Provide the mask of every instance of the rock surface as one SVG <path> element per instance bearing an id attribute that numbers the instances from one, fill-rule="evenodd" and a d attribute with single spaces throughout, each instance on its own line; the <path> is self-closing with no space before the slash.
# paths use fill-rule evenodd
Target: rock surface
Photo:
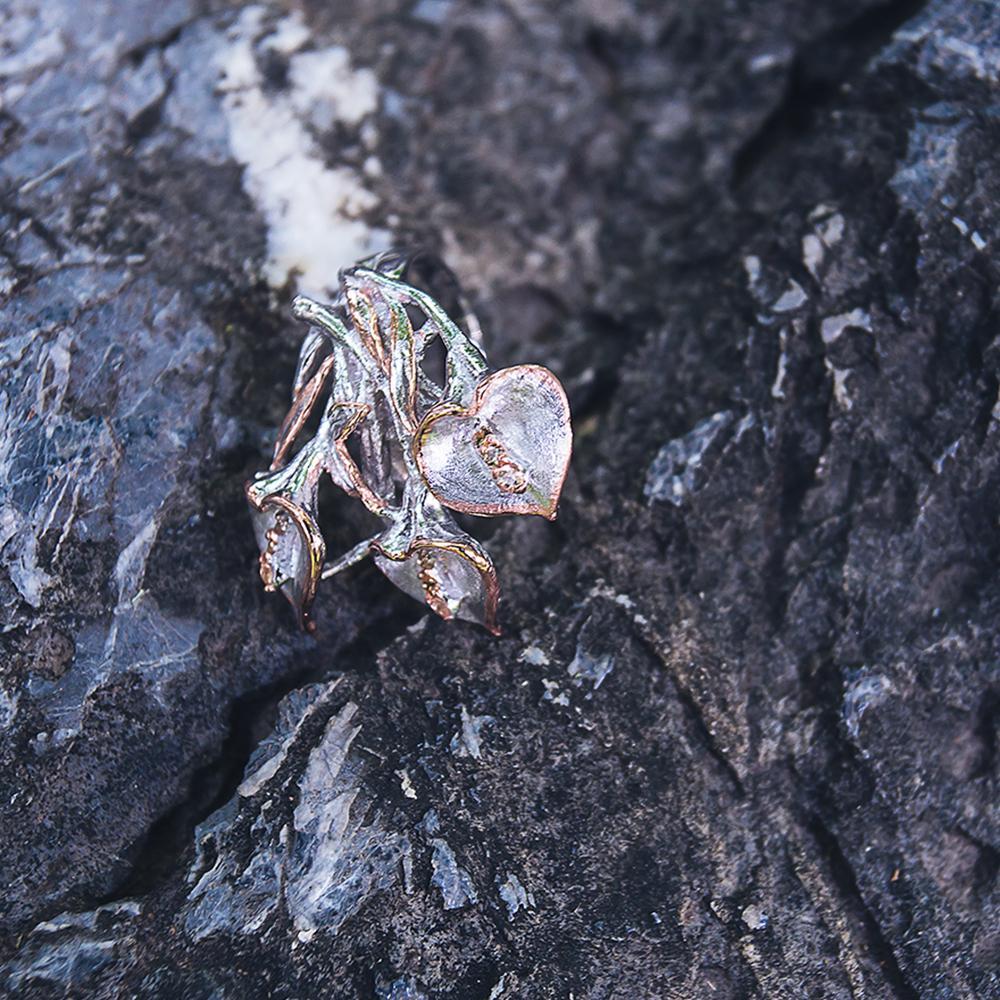
<path id="1" fill-rule="evenodd" d="M 2 0 L 0 21 L 0 992 L 29 997 L 689 998 L 968 998 L 1000 995 L 998 860 L 1000 345 L 997 336 L 1000 209 L 1000 14 L 989 0 L 540 4 L 423 0 L 240 6 L 180 0 Z M 325 294 L 339 267 L 388 242 L 436 246 L 477 297 L 493 365 L 542 362 L 564 379 L 575 415 L 576 452 L 558 522 L 518 519 L 488 528 L 504 589 L 503 638 L 431 619 L 369 567 L 321 588 L 315 639 L 296 634 L 284 603 L 261 593 L 241 484 L 274 440 L 301 334 L 287 307 L 294 289 Z M 328 528 L 333 551 L 363 536 L 359 514 L 333 500 Z"/>

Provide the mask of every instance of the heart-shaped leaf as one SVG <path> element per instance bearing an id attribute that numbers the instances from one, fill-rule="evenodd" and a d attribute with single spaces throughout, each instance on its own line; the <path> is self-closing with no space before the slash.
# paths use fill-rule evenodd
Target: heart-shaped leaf
<path id="1" fill-rule="evenodd" d="M 432 408 L 423 419 L 415 437 L 414 452 L 420 471 L 432 492 L 443 505 L 462 512 L 481 515 L 537 514 L 554 520 L 572 449 L 572 435 L 568 402 L 558 379 L 543 366 L 527 365 L 504 369 L 479 382 L 470 407 L 447 403 Z"/>

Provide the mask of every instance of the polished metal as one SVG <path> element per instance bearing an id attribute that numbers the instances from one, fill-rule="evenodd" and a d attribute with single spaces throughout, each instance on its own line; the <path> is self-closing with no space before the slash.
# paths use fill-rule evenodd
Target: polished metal
<path id="1" fill-rule="evenodd" d="M 476 515 L 535 514 L 554 520 L 572 449 L 569 407 L 559 380 L 544 367 L 525 364 L 489 373 L 478 324 L 459 295 L 465 331 L 428 291 L 406 281 L 413 258 L 390 251 L 341 272 L 339 295 L 329 306 L 301 295 L 292 302 L 295 315 L 309 324 L 294 380 L 291 406 L 277 436 L 271 466 L 245 486 L 260 549 L 260 574 L 267 590 L 280 590 L 291 602 L 303 627 L 311 628 L 310 609 L 320 581 L 372 555 L 376 566 L 398 587 L 443 617 L 473 620 L 496 634 L 499 588 L 493 562 L 481 544 L 458 526 L 450 510 Z M 318 521 L 318 491 L 323 475 L 381 519 L 382 530 L 329 563 Z M 435 340 L 444 345 L 444 377 L 439 381 L 425 371 L 424 355 Z M 326 394 L 318 429 L 296 452 L 295 445 Z M 350 436 L 356 436 L 358 461 L 347 447 Z"/>

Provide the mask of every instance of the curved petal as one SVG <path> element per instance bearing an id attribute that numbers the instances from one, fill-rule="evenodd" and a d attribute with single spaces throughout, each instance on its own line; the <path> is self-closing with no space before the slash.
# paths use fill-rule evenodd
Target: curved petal
<path id="1" fill-rule="evenodd" d="M 261 578 L 267 591 L 281 591 L 292 605 L 302 628 L 312 632 L 314 625 L 308 616 L 315 596 L 325 556 L 325 544 L 313 514 L 294 500 L 280 493 L 264 494 L 255 488 L 257 484 L 247 483 L 246 493 L 260 550 L 259 565 Z"/>
<path id="2" fill-rule="evenodd" d="M 499 587 L 495 570 L 489 555 L 471 538 L 467 536 L 463 539 L 417 539 L 403 558 L 391 558 L 377 543 L 373 542 L 374 560 L 379 569 L 401 590 L 426 604 L 445 620 L 456 618 L 480 624 L 496 635 L 500 634 L 497 618 Z"/>

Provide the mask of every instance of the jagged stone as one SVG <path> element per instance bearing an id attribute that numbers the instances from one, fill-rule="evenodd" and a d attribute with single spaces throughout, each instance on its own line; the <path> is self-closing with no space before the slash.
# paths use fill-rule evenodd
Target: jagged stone
<path id="1" fill-rule="evenodd" d="M 1000 439 L 997 304 L 999 13 L 989 0 L 933 0 L 929 3 L 476 4 L 463 2 L 267 5 L 215 12 L 178 0 L 134 4 L 7 1 L 0 51 L 0 615 L 0 990 L 27 997 L 798 997 L 986 997 L 998 992 L 997 775 Z M 370 569 L 330 582 L 315 604 L 316 639 L 297 634 L 282 603 L 260 594 L 242 484 L 267 451 L 287 399 L 299 333 L 288 307 L 293 290 L 326 295 L 339 267 L 388 240 L 434 244 L 478 298 L 492 364 L 544 363 L 567 385 L 578 442 L 558 521 L 521 518 L 491 528 L 489 544 L 505 583 L 501 638 L 428 618 Z M 334 507 L 327 538 L 339 552 L 369 527 L 345 504 Z"/>

